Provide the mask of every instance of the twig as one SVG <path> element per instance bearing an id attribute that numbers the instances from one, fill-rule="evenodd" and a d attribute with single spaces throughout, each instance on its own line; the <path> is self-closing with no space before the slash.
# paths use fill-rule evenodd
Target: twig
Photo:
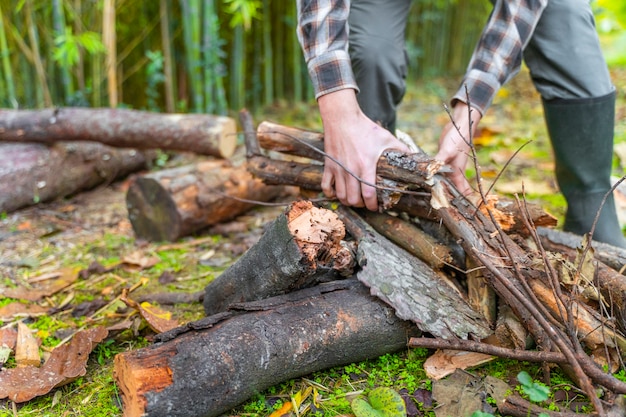
<path id="1" fill-rule="evenodd" d="M 533 362 L 567 363 L 566 357 L 562 354 L 557 352 L 518 350 L 505 348 L 484 343 L 467 340 L 448 340 L 422 337 L 420 338 L 411 338 L 408 343 L 408 347 L 420 347 L 434 349 L 447 349 L 476 352 L 510 359 Z"/>

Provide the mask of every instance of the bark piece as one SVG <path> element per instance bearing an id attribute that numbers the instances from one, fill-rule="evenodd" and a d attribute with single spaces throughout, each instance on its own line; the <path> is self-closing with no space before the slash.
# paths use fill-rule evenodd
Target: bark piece
<path id="1" fill-rule="evenodd" d="M 10 212 L 23 207 L 64 197 L 122 178 L 131 173 L 146 168 L 147 159 L 144 154 L 135 150 L 116 149 L 97 143 L 87 143 L 72 142 L 68 143 L 60 143 L 50 146 L 33 143 L 0 143 L 0 211 Z"/>
<path id="2" fill-rule="evenodd" d="M 228 158 L 233 155 L 236 145 L 236 125 L 234 119 L 228 117 L 200 114 L 163 114 L 138 110 L 103 108 L 78 108 L 67 107 L 63 108 L 36 110 L 0 110 L 0 141 L 55 143 L 59 141 L 85 141 L 98 142 L 114 147 L 144 149 L 157 149 L 187 151 L 224 158 Z"/>
<path id="3" fill-rule="evenodd" d="M 293 204 L 273 222 L 269 226 L 259 241 L 251 248 L 235 263 L 205 288 L 204 307 L 206 315 L 212 315 L 225 310 L 231 303 L 258 300 L 286 293 L 312 285 L 317 282 L 318 276 L 336 268 L 342 270 L 344 265 L 351 264 L 351 255 L 341 243 L 345 235 L 344 225 L 332 211 L 315 207 L 308 201 L 301 201 Z"/>
<path id="4" fill-rule="evenodd" d="M 159 171 L 135 178 L 128 189 L 126 199 L 130 222 L 137 237 L 151 241 L 174 241 L 211 225 L 232 219 L 255 206 L 255 202 L 269 202 L 284 192 L 284 187 L 269 186 L 254 178 L 248 173 L 245 166 L 233 166 L 227 161 L 217 161 L 206 161 L 195 164 Z"/>
<path id="5" fill-rule="evenodd" d="M 408 335 L 415 332 L 415 326 L 396 317 L 392 309 L 369 294 L 366 288 L 353 279 L 321 285 L 257 302 L 241 305 L 239 312 L 222 313 L 188 325 L 185 330 L 172 331 L 174 337 L 169 338 L 163 333 L 163 341 L 142 349 L 121 353 L 115 357 L 114 374 L 122 396 L 125 416 L 212 417 L 224 413 L 258 393 L 278 383 L 324 369 L 373 358 L 405 348 Z"/>
<path id="6" fill-rule="evenodd" d="M 393 306 L 398 316 L 406 320 L 414 321 L 421 330 L 442 338 L 459 338 L 466 339 L 471 335 L 481 338 L 485 338 L 492 333 L 489 324 L 483 316 L 471 308 L 463 294 L 451 283 L 447 281 L 443 274 L 438 274 L 422 261 L 391 242 L 379 234 L 350 209 L 341 208 L 342 217 L 348 230 L 358 241 L 357 259 L 361 268 L 357 273 L 358 279 L 369 287 L 372 293 Z"/>

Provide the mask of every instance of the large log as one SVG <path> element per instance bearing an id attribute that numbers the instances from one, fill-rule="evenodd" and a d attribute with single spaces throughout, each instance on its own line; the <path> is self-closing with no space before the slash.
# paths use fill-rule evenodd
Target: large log
<path id="1" fill-rule="evenodd" d="M 344 365 L 404 349 L 410 334 L 417 333 L 414 325 L 396 317 L 392 308 L 369 294 L 363 285 L 351 279 L 325 284 L 277 297 L 238 306 L 238 311 L 232 311 L 209 317 L 162 335 L 159 343 L 138 350 L 121 353 L 115 357 L 114 374 L 123 401 L 125 417 L 213 417 L 224 413 L 253 396 L 278 383 L 332 367 Z"/>
<path id="2" fill-rule="evenodd" d="M 69 142 L 71 143 L 59 143 L 52 146 L 33 143 L 0 143 L 0 212 L 4 211 L 8 212 L 40 202 L 46 202 L 92 188 L 99 185 L 109 183 L 146 167 L 147 159 L 145 153 L 127 149 L 116 149 L 97 143 Z"/>
<path id="3" fill-rule="evenodd" d="M 260 240 L 232 265 L 206 287 L 204 298 L 205 315 L 212 315 L 226 310 L 230 304 L 263 299 L 283 294 L 312 285 L 318 282 L 321 276 L 336 274 L 337 279 L 341 273 L 351 275 L 354 264 L 352 253 L 340 243 L 345 236 L 345 226 L 332 211 L 317 208 L 307 201 L 300 201 L 293 204 L 269 225 Z"/>
<path id="4" fill-rule="evenodd" d="M 214 160 L 155 172 L 135 178 L 128 189 L 126 199 L 130 222 L 137 237 L 150 241 L 174 241 L 211 225 L 232 219 L 255 206 L 257 202 L 271 201 L 285 191 L 284 187 L 266 185 L 258 179 L 253 178 L 244 166 L 234 166 L 227 160 Z"/>
<path id="5" fill-rule="evenodd" d="M 35 110 L 0 110 L 0 141 L 53 143 L 60 141 L 93 141 L 116 147 L 142 149 L 156 149 L 186 151 L 228 159 L 234 152 L 236 145 L 236 125 L 234 119 L 228 117 L 202 114 L 163 114 L 138 110 L 101 108 L 66 108 Z"/>

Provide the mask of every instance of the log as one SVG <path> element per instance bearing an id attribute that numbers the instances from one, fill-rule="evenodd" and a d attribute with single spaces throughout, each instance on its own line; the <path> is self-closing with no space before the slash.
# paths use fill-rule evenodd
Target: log
<path id="1" fill-rule="evenodd" d="M 48 202 L 58 198 L 66 197 L 124 177 L 131 173 L 145 168 L 148 160 L 151 156 L 135 150 L 113 148 L 97 143 L 68 142 L 49 146 L 33 143 L 0 143 L 0 212 L 4 211 L 9 212 L 41 202 Z"/>
<path id="2" fill-rule="evenodd" d="M 223 158 L 228 158 L 233 155 L 237 142 L 235 121 L 231 117 L 197 114 L 165 114 L 127 109 L 62 107 L 53 109 L 31 110 L 0 110 L 0 141 L 23 142 L 37 142 L 49 144 L 60 141 L 93 141 L 115 147 L 142 149 L 156 149 L 186 151 Z"/>
<path id="3" fill-rule="evenodd" d="M 121 393 L 125 417 L 211 417 L 221 415 L 255 395 L 278 383 L 324 369 L 369 359 L 404 349 L 410 334 L 417 333 L 414 325 L 397 318 L 390 307 L 370 295 L 362 284 L 351 279 L 321 285 L 261 301 L 238 306 L 239 310 L 208 317 L 160 336 L 162 341 L 141 349 L 119 353 L 114 360 L 114 376 Z"/>
<path id="4" fill-rule="evenodd" d="M 235 166 L 224 160 L 213 160 L 159 171 L 136 177 L 127 190 L 126 201 L 130 221 L 137 237 L 149 241 L 173 241 L 196 232 L 208 226 L 232 219 L 254 207 L 257 202 L 266 202 L 275 199 L 285 191 L 284 187 L 266 185 L 261 181 L 252 177 L 247 171 L 245 166 Z"/>
<path id="5" fill-rule="evenodd" d="M 232 265 L 205 288 L 204 305 L 205 314 L 209 316 L 226 310 L 230 304 L 259 300 L 283 294 L 318 283 L 320 275 L 335 274 L 335 279 L 340 278 L 340 273 L 351 275 L 354 264 L 352 253 L 340 243 L 345 236 L 345 227 L 333 211 L 314 207 L 309 201 L 300 201 L 293 204 L 270 224 L 259 241 Z"/>

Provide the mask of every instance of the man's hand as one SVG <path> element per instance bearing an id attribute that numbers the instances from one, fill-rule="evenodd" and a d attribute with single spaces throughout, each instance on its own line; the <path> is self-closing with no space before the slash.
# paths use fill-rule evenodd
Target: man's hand
<path id="1" fill-rule="evenodd" d="M 352 89 L 345 89 L 321 96 L 318 101 L 324 128 L 324 143 L 325 151 L 328 155 L 341 163 L 343 167 L 326 157 L 324 173 L 322 180 L 322 190 L 327 197 L 336 197 L 342 204 L 357 207 L 366 207 L 374 212 L 378 206 L 376 189 L 368 184 L 375 184 L 377 163 L 384 150 L 392 148 L 406 152 L 410 152 L 406 145 L 401 142 L 388 131 L 368 118 L 361 110 L 356 99 L 356 92 Z M 347 173 L 346 168 L 353 174 Z"/>
<path id="2" fill-rule="evenodd" d="M 462 195 L 469 195 L 473 191 L 465 176 L 465 170 L 469 156 L 471 152 L 469 140 L 473 136 L 482 117 L 481 113 L 472 107 L 471 112 L 471 117 L 466 103 L 458 102 L 455 106 L 452 112 L 452 118 L 457 127 L 451 121 L 447 123 L 443 130 L 439 140 L 439 150 L 435 158 L 444 162 L 451 167 L 452 171 L 448 175 L 448 177 Z"/>

